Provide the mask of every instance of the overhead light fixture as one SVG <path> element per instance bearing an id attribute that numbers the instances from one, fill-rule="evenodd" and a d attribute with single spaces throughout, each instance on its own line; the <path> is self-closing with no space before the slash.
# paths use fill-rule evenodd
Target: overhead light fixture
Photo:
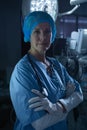
<path id="1" fill-rule="evenodd" d="M 37 11 L 41 10 L 39 11 L 44 11 L 51 15 L 53 18 L 55 22 L 57 17 L 58 11 L 58 0 L 22 0 L 22 14 L 24 18 L 29 12 Z"/>
<path id="2" fill-rule="evenodd" d="M 69 15 L 73 13 L 75 11 L 80 7 L 80 5 L 76 5 L 74 8 L 69 11 L 63 13 L 59 13 L 58 16 L 60 17 L 65 15 Z"/>
<path id="3" fill-rule="evenodd" d="M 87 2 L 87 0 L 70 0 L 70 4 L 73 5 L 77 5 L 82 3 Z"/>
<path id="4" fill-rule="evenodd" d="M 54 21 L 56 21 L 57 17 L 60 17 L 66 15 L 70 15 L 71 14 L 79 8 L 81 3 L 87 2 L 87 0 L 70 0 L 70 5 L 75 5 L 75 7 L 74 7 L 69 11 L 61 13 L 60 14 L 58 8 L 59 10 L 59 5 L 58 0 L 22 0 L 22 17 L 24 20 L 24 17 L 28 14 L 33 11 L 38 11 L 39 10 L 44 11 L 48 13 L 53 17 Z"/>
<path id="5" fill-rule="evenodd" d="M 71 14 L 79 8 L 81 3 L 83 3 L 87 2 L 87 0 L 70 0 L 70 5 L 75 5 L 75 7 L 72 7 L 74 8 L 69 11 L 63 13 L 59 13 L 58 16 L 60 17 L 66 15 L 70 15 Z"/>

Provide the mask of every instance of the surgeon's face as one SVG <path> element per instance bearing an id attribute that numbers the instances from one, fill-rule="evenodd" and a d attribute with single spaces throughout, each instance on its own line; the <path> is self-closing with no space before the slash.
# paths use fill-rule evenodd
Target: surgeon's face
<path id="1" fill-rule="evenodd" d="M 51 43 L 50 42 L 52 37 L 52 33 L 50 25 L 47 23 L 42 23 L 37 26 L 36 27 L 33 31 L 31 35 L 31 50 L 32 48 L 34 52 L 35 51 L 42 53 L 46 52 L 46 50 L 48 50 L 50 46 Z"/>

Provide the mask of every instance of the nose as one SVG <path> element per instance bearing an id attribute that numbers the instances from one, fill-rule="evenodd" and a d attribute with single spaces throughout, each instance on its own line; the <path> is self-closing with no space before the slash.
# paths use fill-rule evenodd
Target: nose
<path id="1" fill-rule="evenodd" d="M 43 41 L 46 40 L 46 33 L 45 32 L 41 32 L 40 39 L 41 40 Z"/>

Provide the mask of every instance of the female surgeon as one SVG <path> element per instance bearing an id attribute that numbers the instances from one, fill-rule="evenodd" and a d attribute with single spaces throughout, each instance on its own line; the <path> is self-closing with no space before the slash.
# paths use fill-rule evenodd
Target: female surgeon
<path id="1" fill-rule="evenodd" d="M 52 44 L 54 40 L 56 35 L 56 29 L 55 24 L 52 18 L 48 13 L 40 11 L 35 11 L 26 16 L 23 23 L 23 27 L 24 41 L 26 42 L 30 42 L 30 48 L 26 55 L 16 64 L 14 70 L 13 70 L 10 82 L 10 94 L 12 102 L 16 115 L 16 121 L 14 126 L 14 130 L 67 130 L 67 116 L 70 111 L 74 108 L 81 102 L 83 101 L 83 96 L 79 83 L 69 75 L 63 65 L 56 60 L 55 58 L 49 57 L 46 56 L 46 51 L 50 48 L 51 42 Z"/>

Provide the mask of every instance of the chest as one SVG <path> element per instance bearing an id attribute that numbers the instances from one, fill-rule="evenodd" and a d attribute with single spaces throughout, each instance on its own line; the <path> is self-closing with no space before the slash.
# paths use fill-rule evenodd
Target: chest
<path id="1" fill-rule="evenodd" d="M 59 99 L 65 96 L 66 90 L 65 84 L 64 82 L 64 78 L 63 76 L 61 80 L 60 72 L 58 72 L 54 67 L 50 70 L 52 71 L 50 76 L 50 74 L 49 74 L 46 68 L 43 64 L 39 64 L 36 68 L 41 82 L 42 86 L 45 87 L 46 90 L 48 94 L 48 98 L 53 102 L 55 102 Z M 61 71 L 60 69 L 59 71 Z"/>

